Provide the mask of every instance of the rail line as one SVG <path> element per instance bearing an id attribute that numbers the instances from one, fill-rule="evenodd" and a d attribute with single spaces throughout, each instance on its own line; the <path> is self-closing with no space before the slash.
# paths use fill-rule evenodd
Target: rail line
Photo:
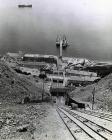
<path id="1" fill-rule="evenodd" d="M 86 140 L 95 140 L 90 134 L 89 136 L 89 132 L 88 134 L 85 130 L 82 130 L 84 129 L 79 126 L 81 125 L 79 125 L 75 122 L 69 117 L 58 109 L 57 110 L 57 111 L 60 117 L 64 123 L 67 128 L 74 139 L 75 140 L 83 140 L 81 139 Z"/>
<path id="2" fill-rule="evenodd" d="M 79 112 L 83 113 L 97 117 L 101 119 L 102 119 L 112 122 L 112 114 L 101 113 L 89 110 L 79 110 L 81 111 L 77 110 Z"/>
<path id="3" fill-rule="evenodd" d="M 104 140 L 112 140 L 112 131 L 109 130 L 97 124 L 96 123 L 89 120 L 73 112 L 69 109 L 63 108 L 58 107 L 58 110 L 64 114 L 69 118 L 81 128 L 89 135 L 94 139 L 97 140 L 101 140 L 99 139 Z"/>

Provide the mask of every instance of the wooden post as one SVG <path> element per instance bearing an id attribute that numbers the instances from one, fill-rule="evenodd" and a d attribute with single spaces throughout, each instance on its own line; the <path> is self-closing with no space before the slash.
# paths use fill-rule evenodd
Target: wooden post
<path id="1" fill-rule="evenodd" d="M 94 105 L 95 93 L 95 86 L 92 92 L 92 111 L 94 109 Z"/>
<path id="2" fill-rule="evenodd" d="M 44 98 L 44 78 L 43 81 L 43 86 L 42 97 L 42 102 Z"/>

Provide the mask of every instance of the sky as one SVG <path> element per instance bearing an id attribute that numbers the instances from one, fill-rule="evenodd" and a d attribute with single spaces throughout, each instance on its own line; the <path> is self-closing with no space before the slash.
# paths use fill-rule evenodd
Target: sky
<path id="1" fill-rule="evenodd" d="M 21 50 L 27 53 L 31 53 L 52 54 L 59 55 L 59 51 L 56 47 L 55 43 L 57 35 L 61 35 L 65 34 L 67 38 L 70 45 L 63 53 L 64 56 L 69 56 L 80 57 L 98 60 L 112 60 L 112 0 L 0 0 L 0 52 L 3 54 L 7 52 L 7 51 L 14 52 Z M 32 4 L 33 8 L 26 8 L 22 9 L 18 8 L 18 4 Z"/>

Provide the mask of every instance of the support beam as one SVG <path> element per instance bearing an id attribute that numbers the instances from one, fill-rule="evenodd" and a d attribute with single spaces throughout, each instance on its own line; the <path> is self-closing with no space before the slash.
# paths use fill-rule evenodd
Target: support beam
<path id="1" fill-rule="evenodd" d="M 63 42 L 64 41 L 60 40 L 60 58 L 62 58 L 62 46 Z"/>

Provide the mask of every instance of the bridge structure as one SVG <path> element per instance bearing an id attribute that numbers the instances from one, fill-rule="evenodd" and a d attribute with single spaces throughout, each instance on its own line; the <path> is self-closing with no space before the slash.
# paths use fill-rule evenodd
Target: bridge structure
<path id="1" fill-rule="evenodd" d="M 50 94 L 51 92 L 53 102 L 59 105 L 62 104 L 64 105 L 66 101 L 67 94 L 68 90 L 69 89 L 61 84 L 57 83 L 58 84 L 52 84 L 50 88 Z"/>
<path id="2" fill-rule="evenodd" d="M 53 85 L 51 85 L 50 90 L 51 94 L 54 96 L 65 95 L 69 90 L 69 88 L 59 84 L 60 83 Z"/>

